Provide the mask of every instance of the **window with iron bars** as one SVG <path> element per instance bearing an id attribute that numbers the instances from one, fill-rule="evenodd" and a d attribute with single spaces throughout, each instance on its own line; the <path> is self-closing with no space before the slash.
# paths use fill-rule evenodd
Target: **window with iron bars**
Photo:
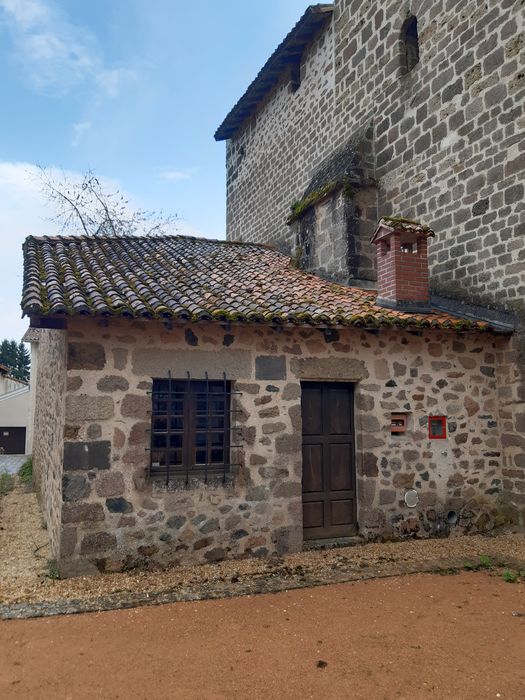
<path id="1" fill-rule="evenodd" d="M 164 476 L 167 482 L 173 478 L 183 478 L 186 482 L 193 476 L 207 481 L 209 476 L 226 478 L 230 471 L 230 399 L 231 395 L 230 382 L 225 380 L 180 380 L 170 379 L 153 379 L 152 396 L 152 418 L 150 475 L 155 476 Z"/>

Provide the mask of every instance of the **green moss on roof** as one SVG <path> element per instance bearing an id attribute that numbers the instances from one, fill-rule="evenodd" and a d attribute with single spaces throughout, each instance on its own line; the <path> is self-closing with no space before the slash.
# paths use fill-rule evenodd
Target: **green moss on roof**
<path id="1" fill-rule="evenodd" d="M 183 322 L 196 322 L 204 320 L 249 323 L 285 323 L 331 326 L 441 328 L 486 330 L 487 324 L 454 317 L 444 313 L 410 314 L 376 306 L 376 292 L 339 285 L 294 267 L 290 257 L 264 246 L 178 236 L 117 238 L 68 236 L 60 237 L 28 238 L 24 245 L 24 284 L 22 306 L 25 315 L 51 316 L 55 315 L 128 316 L 138 318 L 174 319 Z"/>
<path id="2" fill-rule="evenodd" d="M 417 221 L 401 217 L 389 216 L 383 216 L 382 219 L 387 222 L 391 222 L 393 224 L 404 224 L 412 226 L 416 226 L 426 231 L 431 229 L 426 225 L 424 225 Z"/>

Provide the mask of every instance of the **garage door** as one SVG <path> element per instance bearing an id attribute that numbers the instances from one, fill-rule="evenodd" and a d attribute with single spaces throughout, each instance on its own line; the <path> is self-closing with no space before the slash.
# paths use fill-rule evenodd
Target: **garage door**
<path id="1" fill-rule="evenodd" d="M 0 427 L 0 448 L 3 448 L 3 454 L 25 454 L 26 431 L 26 427 Z"/>

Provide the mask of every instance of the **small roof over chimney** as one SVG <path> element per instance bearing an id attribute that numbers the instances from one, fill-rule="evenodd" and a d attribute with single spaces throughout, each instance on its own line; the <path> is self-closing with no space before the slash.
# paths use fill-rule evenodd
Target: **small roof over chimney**
<path id="1" fill-rule="evenodd" d="M 371 243 L 376 243 L 396 233 L 400 234 L 408 241 L 409 239 L 413 241 L 419 238 L 435 237 L 435 233 L 429 227 L 418 222 L 402 218 L 390 217 L 382 217 L 379 222 L 371 239 Z"/>
<path id="2" fill-rule="evenodd" d="M 371 240 L 377 247 L 377 267 L 378 289 L 377 304 L 386 308 L 392 308 L 408 312 L 430 312 L 429 272 L 428 267 L 427 239 L 436 235 L 429 227 L 403 218 L 383 217 L 378 224 Z"/>

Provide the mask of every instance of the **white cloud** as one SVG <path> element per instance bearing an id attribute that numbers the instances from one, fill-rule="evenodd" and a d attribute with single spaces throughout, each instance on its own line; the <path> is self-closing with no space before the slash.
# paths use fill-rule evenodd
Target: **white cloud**
<path id="1" fill-rule="evenodd" d="M 56 235 L 60 233 L 55 222 L 48 220 L 53 214 L 41 193 L 38 177 L 38 169 L 35 164 L 24 162 L 12 162 L 0 161 L 0 234 L 2 245 L 2 254 L 0 258 L 0 339 L 6 337 L 20 339 L 28 325 L 27 319 L 21 320 L 20 304 L 23 272 L 22 245 L 25 238 L 29 235 Z M 200 236 L 205 235 L 184 221 L 177 221 L 175 232 L 189 235 Z M 101 180 L 111 192 L 118 189 L 126 196 L 125 192 L 118 182 L 101 176 Z M 58 179 L 64 174 L 74 181 L 79 181 L 83 178 L 80 173 L 72 171 L 63 172 L 57 169 L 51 171 L 56 174 Z M 131 206 L 136 206 L 132 200 Z"/>
<path id="2" fill-rule="evenodd" d="M 70 22 L 53 4 L 44 0 L 0 0 L 0 7 L 3 11 L 5 20 L 13 37 L 14 59 L 24 72 L 25 76 L 37 90 L 65 90 L 83 81 L 98 68 L 97 43 L 95 37 L 87 30 Z"/>
<path id="3" fill-rule="evenodd" d="M 135 72 L 126 68 L 111 69 L 104 64 L 97 38 L 87 28 L 71 22 L 59 7 L 50 0 L 0 0 L 0 9 L 13 38 L 13 58 L 22 70 L 25 77 L 34 88 L 40 91 L 64 92 L 87 81 L 99 86 L 110 97 L 117 96 L 122 85 L 135 77 Z"/>
<path id="4" fill-rule="evenodd" d="M 40 0 L 1 0 L 0 5 L 6 12 L 10 14 L 19 25 L 24 28 L 29 28 L 40 22 L 46 20 L 49 14 L 49 8 L 44 5 Z"/>
<path id="5" fill-rule="evenodd" d="M 198 169 L 194 167 L 193 168 L 173 169 L 167 169 L 160 172 L 159 177 L 162 180 L 169 182 L 176 182 L 184 180 L 189 180 L 197 173 Z"/>
<path id="6" fill-rule="evenodd" d="M 2 282 L 0 289 L 0 337 L 13 337 L 19 340 L 29 325 L 27 319 L 22 320 L 20 306 L 22 283 L 22 243 L 27 235 L 51 234 L 54 226 L 45 218 L 50 215 L 41 197 L 34 177 L 36 170 L 35 166 L 27 163 L 18 163 L 0 162 L 0 199 L 2 203 L 0 210 L 0 235 L 2 242 L 2 254 L 0 258 L 0 278 Z"/>
<path id="7" fill-rule="evenodd" d="M 165 171 L 160 174 L 160 178 L 170 182 L 174 182 L 183 180 L 187 180 L 191 178 L 191 176 L 188 172 L 181 170 L 173 170 L 169 171 Z"/>
<path id="8" fill-rule="evenodd" d="M 132 82 L 137 76 L 136 72 L 129 69 L 120 68 L 118 69 L 102 70 L 96 77 L 96 82 L 104 91 L 109 97 L 116 97 L 119 93 L 122 86 L 126 83 Z"/>
<path id="9" fill-rule="evenodd" d="M 83 136 L 86 132 L 90 130 L 92 125 L 90 121 L 84 121 L 73 124 L 73 132 L 74 134 L 72 142 L 72 146 L 76 147 L 80 142 Z"/>

